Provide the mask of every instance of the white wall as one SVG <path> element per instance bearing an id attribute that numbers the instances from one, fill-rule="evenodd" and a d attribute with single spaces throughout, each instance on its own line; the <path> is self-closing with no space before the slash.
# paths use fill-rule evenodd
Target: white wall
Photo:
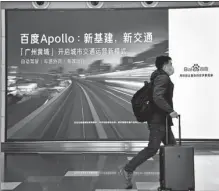
<path id="1" fill-rule="evenodd" d="M 172 57 L 175 68 L 175 74 L 172 78 L 175 84 L 174 101 L 176 111 L 182 115 L 182 138 L 194 138 L 219 139 L 219 97 L 218 93 L 219 83 L 219 8 L 200 8 L 198 9 L 177 9 L 169 11 L 169 52 L 171 57 Z M 184 67 L 191 67 L 195 63 L 196 63 L 203 67 L 209 67 L 209 73 L 213 73 L 213 77 L 180 78 L 179 75 L 183 73 Z M 173 129 L 176 134 L 178 129 Z"/>

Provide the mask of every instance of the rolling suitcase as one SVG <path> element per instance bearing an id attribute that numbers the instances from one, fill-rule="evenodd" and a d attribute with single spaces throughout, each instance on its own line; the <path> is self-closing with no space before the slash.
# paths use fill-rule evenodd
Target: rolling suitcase
<path id="1" fill-rule="evenodd" d="M 182 146 L 181 143 L 181 119 L 179 114 L 179 145 L 171 146 L 165 146 L 161 147 L 160 152 L 160 186 L 157 191 L 194 191 L 195 189 L 194 163 L 194 148 L 192 147 L 186 146 Z M 168 142 L 168 128 L 167 119 L 166 121 L 166 134 L 167 144 Z"/>

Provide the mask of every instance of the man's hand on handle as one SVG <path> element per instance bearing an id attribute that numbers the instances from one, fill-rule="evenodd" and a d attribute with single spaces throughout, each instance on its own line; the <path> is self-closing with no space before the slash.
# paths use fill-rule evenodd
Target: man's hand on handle
<path id="1" fill-rule="evenodd" d="M 170 113 L 171 118 L 178 118 L 179 116 L 179 114 L 178 113 L 174 111 L 175 112 Z"/>

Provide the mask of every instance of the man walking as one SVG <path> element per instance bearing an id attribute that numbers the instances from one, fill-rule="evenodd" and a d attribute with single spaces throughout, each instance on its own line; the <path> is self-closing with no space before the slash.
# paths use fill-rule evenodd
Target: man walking
<path id="1" fill-rule="evenodd" d="M 155 64 L 157 69 L 153 72 L 151 76 L 153 101 L 151 102 L 152 110 L 152 115 L 150 121 L 148 121 L 148 126 L 150 131 L 148 147 L 146 147 L 142 150 L 126 165 L 120 169 L 120 172 L 123 176 L 126 182 L 126 189 L 132 189 L 132 179 L 133 173 L 137 167 L 147 160 L 152 157 L 156 154 L 160 147 L 161 141 L 166 146 L 166 121 L 168 124 L 168 143 L 175 146 L 176 142 L 174 136 L 171 129 L 172 124 L 172 118 L 177 118 L 178 116 L 177 112 L 174 111 L 173 106 L 173 93 L 174 85 L 169 77 L 174 73 L 174 69 L 172 65 L 172 59 L 167 56 L 160 56 L 156 58 Z"/>

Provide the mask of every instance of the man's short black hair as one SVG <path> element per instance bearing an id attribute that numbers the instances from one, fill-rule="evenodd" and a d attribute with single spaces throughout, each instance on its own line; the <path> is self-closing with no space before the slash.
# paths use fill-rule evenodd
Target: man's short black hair
<path id="1" fill-rule="evenodd" d="M 158 70 L 162 69 L 164 64 L 168 62 L 170 60 L 172 60 L 171 57 L 167 56 L 159 56 L 156 58 L 155 65 Z"/>

